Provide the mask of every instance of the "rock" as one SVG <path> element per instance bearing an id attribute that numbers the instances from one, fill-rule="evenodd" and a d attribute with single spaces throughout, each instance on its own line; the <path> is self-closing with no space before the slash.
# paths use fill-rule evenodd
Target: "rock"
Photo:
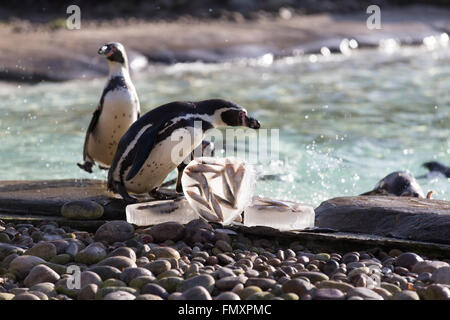
<path id="1" fill-rule="evenodd" d="M 135 296 L 138 295 L 138 291 L 136 289 L 124 286 L 113 286 L 111 287 L 104 287 L 99 289 L 96 295 L 95 299 L 98 300 L 102 299 L 108 295 L 109 294 L 113 292 L 121 291 L 129 293 Z"/>
<path id="2" fill-rule="evenodd" d="M 94 284 L 89 284 L 85 286 L 79 291 L 77 298 L 79 300 L 94 300 L 97 294 L 99 289 L 98 285 Z"/>
<path id="3" fill-rule="evenodd" d="M 213 277 L 209 275 L 205 274 L 200 274 L 202 275 L 195 276 L 185 280 L 178 285 L 177 287 L 177 291 L 182 292 L 183 292 L 192 288 L 196 286 L 200 286 L 205 288 L 207 291 L 211 293 L 214 287 L 215 281 Z"/>
<path id="4" fill-rule="evenodd" d="M 450 203 L 445 201 L 422 199 L 414 199 L 414 203 L 407 197 L 375 196 L 359 196 L 355 197 L 344 197 L 336 198 L 325 201 L 316 209 L 316 227 L 331 228 L 338 231 L 371 234 L 412 240 L 450 244 L 448 233 L 450 226 Z"/>
<path id="5" fill-rule="evenodd" d="M 100 243 L 96 242 L 89 245 L 85 248 L 77 253 L 75 256 L 75 261 L 81 263 L 88 265 L 91 265 L 99 262 L 103 260 L 106 256 L 107 255 L 104 246 Z"/>
<path id="6" fill-rule="evenodd" d="M 79 289 L 71 287 L 74 285 L 73 280 L 74 279 L 65 278 L 61 279 L 55 283 L 55 289 L 57 293 L 66 295 L 71 298 L 76 298 L 78 294 Z"/>
<path id="7" fill-rule="evenodd" d="M 348 297 L 357 296 L 358 296 L 364 299 L 365 300 L 383 300 L 383 297 L 372 290 L 365 288 L 361 287 L 357 287 L 348 291 L 347 294 Z"/>
<path id="8" fill-rule="evenodd" d="M 223 240 L 217 240 L 215 244 L 215 248 L 216 247 L 222 251 L 225 252 L 232 252 L 233 250 L 230 244 L 227 242 Z"/>
<path id="9" fill-rule="evenodd" d="M 337 289 L 345 293 L 354 288 L 354 286 L 350 284 L 343 282 L 336 281 L 330 280 L 325 280 L 318 283 L 316 284 L 317 288 L 328 288 Z"/>
<path id="10" fill-rule="evenodd" d="M 240 297 L 242 300 L 246 300 L 247 298 L 255 293 L 262 292 L 262 289 L 256 286 L 248 286 L 236 292 Z"/>
<path id="11" fill-rule="evenodd" d="M 144 285 L 141 290 L 141 294 L 149 294 L 156 295 L 162 298 L 163 299 L 167 299 L 169 295 L 169 294 L 166 289 L 165 289 L 161 286 L 157 284 L 151 283 Z"/>
<path id="12" fill-rule="evenodd" d="M 312 296 L 313 300 L 344 300 L 345 296 L 343 292 L 337 289 L 331 288 L 321 288 L 317 289 L 317 288 L 313 290 L 312 291 Z"/>
<path id="13" fill-rule="evenodd" d="M 270 300 L 275 297 L 272 293 L 268 292 L 258 292 L 260 293 L 255 293 L 249 296 L 246 300 Z"/>
<path id="14" fill-rule="evenodd" d="M 410 270 L 412 270 L 412 269 L 416 263 L 421 262 L 424 260 L 418 255 L 414 253 L 410 252 L 406 252 L 401 254 L 397 257 L 395 261 L 395 265 L 398 266 L 406 268 Z"/>
<path id="15" fill-rule="evenodd" d="M 301 279 L 292 279 L 283 283 L 282 287 L 282 291 L 285 293 L 294 293 L 301 297 L 305 296 L 305 295 L 310 293 L 310 292 L 314 287 L 311 283 L 305 280 Z"/>
<path id="16" fill-rule="evenodd" d="M 145 269 L 147 269 L 153 273 L 153 274 L 158 275 L 167 271 L 171 269 L 171 265 L 169 261 L 162 259 L 158 260 L 156 260 L 149 263 L 144 266 Z"/>
<path id="17" fill-rule="evenodd" d="M 418 295 L 415 291 L 407 290 L 403 290 L 405 291 L 398 292 L 393 296 L 393 300 L 420 300 L 420 299 Z"/>
<path id="18" fill-rule="evenodd" d="M 436 270 L 432 273 L 431 280 L 436 283 L 450 285 L 450 266 L 445 266 L 447 267 L 442 267 Z"/>
<path id="19" fill-rule="evenodd" d="M 120 279 L 121 275 L 121 271 L 118 269 L 114 267 L 108 266 L 93 266 L 88 269 L 88 270 L 93 272 L 99 275 L 103 281 L 112 278 Z"/>
<path id="20" fill-rule="evenodd" d="M 186 226 L 185 229 L 185 241 L 189 243 L 205 243 L 214 241 L 215 235 L 213 229 L 207 222 L 202 219 L 191 220 Z"/>
<path id="21" fill-rule="evenodd" d="M 164 300 L 159 296 L 151 294 L 145 294 L 143 295 L 138 295 L 136 298 L 136 300 Z"/>
<path id="22" fill-rule="evenodd" d="M 128 284 L 130 287 L 135 288 L 139 290 L 144 286 L 149 283 L 152 283 L 156 281 L 155 277 L 153 276 L 140 276 L 131 280 Z"/>
<path id="23" fill-rule="evenodd" d="M 206 289 L 202 286 L 195 286 L 183 292 L 181 296 L 181 300 L 212 300 L 212 298 L 208 290 Z"/>
<path id="24" fill-rule="evenodd" d="M 230 290 L 234 288 L 237 284 L 242 283 L 242 284 L 246 282 L 247 278 L 244 276 L 227 276 L 217 280 L 215 284 L 218 289 L 223 290 Z"/>
<path id="25" fill-rule="evenodd" d="M 317 281 L 329 280 L 329 277 L 326 275 L 320 272 L 310 271 L 311 272 L 304 271 L 300 271 L 302 272 L 297 272 L 293 277 L 293 278 L 304 277 L 308 278 L 312 283 L 319 282 Z"/>
<path id="26" fill-rule="evenodd" d="M 384 300 L 388 300 L 392 299 L 393 295 L 387 290 L 383 288 L 379 287 L 376 287 L 372 289 L 372 290 L 382 296 Z"/>
<path id="27" fill-rule="evenodd" d="M 5 232 L 0 232 L 0 243 L 8 243 L 10 242 L 10 238 L 9 238 L 8 234 L 4 233 Z"/>
<path id="28" fill-rule="evenodd" d="M 154 226 L 148 229 L 146 233 L 150 234 L 155 242 L 163 242 L 168 240 L 177 241 L 183 238 L 185 230 L 184 226 L 177 222 L 164 222 L 166 223 L 161 223 Z"/>
<path id="29" fill-rule="evenodd" d="M 12 300 L 40 300 L 37 296 L 29 293 L 23 293 L 18 295 L 17 295 L 12 298 Z"/>
<path id="30" fill-rule="evenodd" d="M 109 293 L 105 296 L 104 296 L 103 300 L 135 300 L 136 298 L 136 296 L 128 292 L 119 290 L 120 291 L 116 291 Z"/>
<path id="31" fill-rule="evenodd" d="M 130 248 L 126 247 L 119 247 L 112 251 L 108 254 L 108 257 L 121 256 L 123 256 L 129 258 L 135 262 L 136 262 L 136 255 L 135 251 Z"/>
<path id="32" fill-rule="evenodd" d="M 177 288 L 184 280 L 183 278 L 179 277 L 167 277 L 158 280 L 158 284 L 170 293 L 174 292 Z"/>
<path id="33" fill-rule="evenodd" d="M 428 272 L 432 273 L 436 270 L 440 268 L 449 266 L 449 264 L 445 262 L 441 261 L 437 261 L 425 260 L 415 264 L 412 270 L 412 272 L 416 273 L 420 275 L 421 273 Z"/>
<path id="34" fill-rule="evenodd" d="M 380 287 L 388 291 L 394 296 L 396 293 L 401 292 L 401 288 L 399 286 L 389 283 L 385 282 L 381 282 L 380 285 Z"/>
<path id="35" fill-rule="evenodd" d="M 50 260 L 51 263 L 57 264 L 64 265 L 72 261 L 72 257 L 68 254 L 64 254 L 66 253 L 57 255 L 51 259 Z"/>
<path id="36" fill-rule="evenodd" d="M 107 258 L 106 258 L 95 265 L 98 266 L 109 266 L 114 267 L 120 270 L 131 267 L 137 267 L 134 261 L 129 258 L 122 256 L 115 256 Z"/>
<path id="37" fill-rule="evenodd" d="M 0 292 L 0 301 L 5 300 L 11 300 L 13 299 L 15 295 L 11 293 Z"/>
<path id="38" fill-rule="evenodd" d="M 119 220 L 111 221 L 106 223 L 99 227 L 95 234 L 95 241 L 104 241 L 110 243 L 119 242 L 123 242 L 130 239 L 134 236 L 134 230 L 133 226 L 125 221 Z"/>
<path id="39" fill-rule="evenodd" d="M 12 254 L 16 254 L 20 255 L 24 253 L 25 251 L 24 249 L 17 246 L 11 244 L 1 243 L 0 244 L 0 260 L 2 260 L 4 259 L 8 256 Z"/>
<path id="40" fill-rule="evenodd" d="M 359 253 L 355 252 L 349 252 L 351 253 L 346 253 L 342 258 L 342 262 L 346 264 L 348 264 L 354 262 L 358 262 L 359 260 Z"/>
<path id="41" fill-rule="evenodd" d="M 423 296 L 425 300 L 449 300 L 450 298 L 450 289 L 440 284 L 433 284 L 428 286 L 427 286 L 423 292 Z"/>
<path id="42" fill-rule="evenodd" d="M 61 208 L 61 215 L 69 219 L 82 220 L 92 220 L 100 218 L 104 212 L 104 208 L 99 204 L 93 201 L 85 200 L 80 200 L 76 201 L 66 202 Z"/>
<path id="43" fill-rule="evenodd" d="M 48 267 L 44 265 L 40 264 L 42 265 L 37 265 L 31 269 L 31 270 L 27 276 L 24 281 L 24 283 L 27 287 L 31 287 L 38 283 L 47 282 L 53 283 L 60 279 L 60 275 Z"/>
<path id="44" fill-rule="evenodd" d="M 216 298 L 215 296 L 215 300 L 241 300 L 239 296 L 236 293 L 229 291 L 225 292 L 220 293 Z"/>
<path id="45" fill-rule="evenodd" d="M 217 269 L 217 273 L 220 279 L 227 277 L 232 277 L 237 275 L 229 268 L 225 267 L 221 267 Z"/>
<path id="46" fill-rule="evenodd" d="M 227 255 L 222 253 L 216 255 L 218 259 L 219 263 L 219 264 L 224 265 L 229 265 L 233 263 L 234 263 L 234 259 Z"/>
<path id="47" fill-rule="evenodd" d="M 38 291 L 44 293 L 49 297 L 53 297 L 56 296 L 56 292 L 54 283 L 47 282 L 43 282 L 35 285 L 30 288 L 30 291 Z"/>
<path id="48" fill-rule="evenodd" d="M 100 286 L 102 282 L 102 280 L 100 276 L 96 273 L 92 271 L 84 271 L 80 273 L 80 288 L 82 289 L 86 286 L 91 285 L 89 284 L 94 284 L 98 286 Z"/>
<path id="49" fill-rule="evenodd" d="M 111 278 L 106 280 L 101 284 L 101 288 L 110 287 L 127 287 L 127 284 L 124 282 L 118 279 Z"/>
<path id="50" fill-rule="evenodd" d="M 47 261 L 48 261 L 55 256 L 56 256 L 57 252 L 55 245 L 49 242 L 41 242 L 30 248 L 23 254 L 39 257 Z"/>
<path id="51" fill-rule="evenodd" d="M 273 279 L 265 278 L 248 278 L 248 279 L 245 284 L 247 286 L 255 286 L 261 288 L 264 292 L 264 290 L 268 290 L 272 288 L 276 283 L 277 282 Z"/>
<path id="52" fill-rule="evenodd" d="M 339 263 L 334 260 L 328 260 L 325 264 L 323 268 L 323 272 L 328 275 L 332 275 L 333 274 L 337 271 L 339 267 Z"/>
<path id="53" fill-rule="evenodd" d="M 15 275 L 20 279 L 24 279 L 27 276 L 31 269 L 37 265 L 44 263 L 46 261 L 41 258 L 34 256 L 28 255 L 25 255 L 17 257 L 13 260 L 12 260 L 9 266 L 9 272 L 13 273 Z"/>
<path id="54" fill-rule="evenodd" d="M 128 284 L 134 279 L 138 277 L 145 276 L 153 277 L 153 274 L 148 270 L 144 268 L 136 267 L 130 267 L 132 268 L 127 268 L 123 270 L 121 276 L 121 280 Z"/>
<path id="55" fill-rule="evenodd" d="M 180 259 L 180 255 L 178 251 L 170 247 L 157 247 L 159 248 L 154 248 L 152 251 L 152 253 L 154 253 L 157 259 L 166 258 Z"/>

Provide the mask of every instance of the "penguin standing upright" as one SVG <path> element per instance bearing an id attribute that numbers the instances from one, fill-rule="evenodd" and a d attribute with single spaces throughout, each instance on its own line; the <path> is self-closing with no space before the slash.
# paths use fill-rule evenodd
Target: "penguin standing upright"
<path id="1" fill-rule="evenodd" d="M 136 91 L 129 74 L 127 56 L 123 44 L 112 42 L 104 45 L 98 51 L 99 54 L 105 56 L 109 65 L 109 74 L 108 81 L 101 96 L 100 101 L 93 115 L 87 130 L 84 144 L 83 155 L 84 164 L 77 163 L 79 167 L 87 172 L 92 173 L 92 168 L 96 161 L 101 169 L 108 169 L 112 163 L 118 143 L 131 124 L 135 122 L 140 116 L 140 105 Z"/>
<path id="2" fill-rule="evenodd" d="M 244 126 L 258 130 L 261 124 L 255 119 L 248 117 L 247 112 L 243 107 L 229 101 L 218 99 L 212 99 L 196 102 L 173 102 L 158 107 L 146 113 L 129 128 L 120 141 L 112 164 L 108 173 L 108 190 L 119 193 L 128 203 L 137 201 L 127 193 L 131 192 L 138 194 L 147 193 L 160 199 L 165 196 L 157 190 L 169 173 L 179 165 L 202 141 L 207 130 L 214 128 L 229 126 Z M 185 147 L 178 149 L 174 156 L 173 150 L 179 146 L 181 138 L 185 143 Z M 184 137 L 190 140 L 185 141 Z"/>

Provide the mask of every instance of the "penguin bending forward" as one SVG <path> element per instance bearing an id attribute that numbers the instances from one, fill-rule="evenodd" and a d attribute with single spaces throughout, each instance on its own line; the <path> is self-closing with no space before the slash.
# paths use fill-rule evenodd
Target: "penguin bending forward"
<path id="1" fill-rule="evenodd" d="M 415 178 L 406 172 L 401 171 L 397 171 L 391 173 L 379 181 L 373 190 L 362 194 L 360 196 L 384 195 L 393 196 L 403 196 L 410 197 L 425 198 L 424 193 L 421 187 L 418 183 Z"/>
<path id="2" fill-rule="evenodd" d="M 92 168 L 96 161 L 101 169 L 108 169 L 113 161 L 117 146 L 120 139 L 133 122 L 134 123 L 139 117 L 140 113 L 140 105 L 136 91 L 129 74 L 127 56 L 123 44 L 112 42 L 104 45 L 98 50 L 98 54 L 104 55 L 108 62 L 109 66 L 109 75 L 107 83 L 101 96 L 100 101 L 92 117 L 86 133 L 83 152 L 83 164 L 78 163 L 78 167 L 92 174 Z"/>
<path id="3" fill-rule="evenodd" d="M 170 172 L 174 169 L 200 145 L 207 130 L 214 128 L 229 126 L 243 126 L 259 130 L 260 124 L 256 119 L 250 118 L 244 108 L 232 102 L 219 99 L 212 99 L 196 102 L 173 102 L 158 107 L 148 112 L 133 124 L 120 140 L 113 162 L 108 173 L 108 189 L 119 194 L 128 202 L 136 202 L 136 198 L 130 197 L 129 192 L 138 194 L 147 193 L 158 199 L 164 199 L 165 195 L 157 190 Z"/>

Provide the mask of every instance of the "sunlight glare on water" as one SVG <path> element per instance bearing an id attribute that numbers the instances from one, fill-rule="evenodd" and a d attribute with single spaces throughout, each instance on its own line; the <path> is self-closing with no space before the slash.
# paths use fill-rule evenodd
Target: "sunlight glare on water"
<path id="1" fill-rule="evenodd" d="M 450 165 L 450 47 L 431 51 L 425 47 L 407 48 L 394 51 L 362 50 L 348 56 L 329 54 L 316 56 L 312 61 L 306 56 L 285 58 L 277 60 L 265 55 L 262 61 L 218 64 L 193 63 L 151 67 L 147 72 L 132 76 L 144 111 L 167 102 L 178 100 L 201 100 L 211 98 L 224 98 L 243 105 L 252 116 L 260 120 L 263 128 L 276 128 L 280 130 L 279 161 L 264 161 L 256 165 L 256 170 L 262 179 L 257 185 L 256 193 L 273 198 L 295 200 L 316 205 L 327 199 L 338 196 L 356 195 L 372 189 L 379 179 L 396 170 L 407 170 L 417 177 L 427 172 L 420 164 L 433 159 Z M 84 178 L 106 179 L 106 172 L 96 169 L 92 175 L 83 172 L 76 165 L 82 158 L 84 135 L 106 79 L 61 83 L 46 83 L 32 86 L 7 84 L 0 84 L 0 133 L 1 143 L 0 166 L 1 180 Z M 418 181 L 425 191 L 436 190 L 434 198 L 450 200 L 450 179 L 437 177 Z"/>

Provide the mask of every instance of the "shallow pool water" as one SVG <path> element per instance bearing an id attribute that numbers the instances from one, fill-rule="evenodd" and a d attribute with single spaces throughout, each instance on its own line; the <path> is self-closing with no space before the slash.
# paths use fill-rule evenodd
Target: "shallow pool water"
<path id="1" fill-rule="evenodd" d="M 421 163 L 434 159 L 450 165 L 450 46 L 429 51 L 426 47 L 405 47 L 392 52 L 382 52 L 378 50 L 356 50 L 349 56 L 338 55 L 289 57 L 274 61 L 267 55 L 263 59 L 222 64 L 178 64 L 171 66 L 155 66 L 133 77 L 144 112 L 164 103 L 176 100 L 200 100 L 210 98 L 225 98 L 241 104 L 268 129 L 279 129 L 279 159 L 261 158 L 254 168 L 262 179 L 257 186 L 257 193 L 274 198 L 296 200 L 317 205 L 322 201 L 332 197 L 354 195 L 370 190 L 378 180 L 394 170 L 409 170 L 415 177 L 426 173 Z M 26 85 L 0 84 L 0 180 L 79 178 L 106 178 L 106 172 L 97 170 L 91 175 L 80 170 L 75 164 L 81 161 L 85 130 L 98 101 L 105 79 L 59 83 L 45 83 L 32 86 Z M 436 190 L 434 198 L 450 200 L 450 178 L 419 179 L 424 191 Z"/>

